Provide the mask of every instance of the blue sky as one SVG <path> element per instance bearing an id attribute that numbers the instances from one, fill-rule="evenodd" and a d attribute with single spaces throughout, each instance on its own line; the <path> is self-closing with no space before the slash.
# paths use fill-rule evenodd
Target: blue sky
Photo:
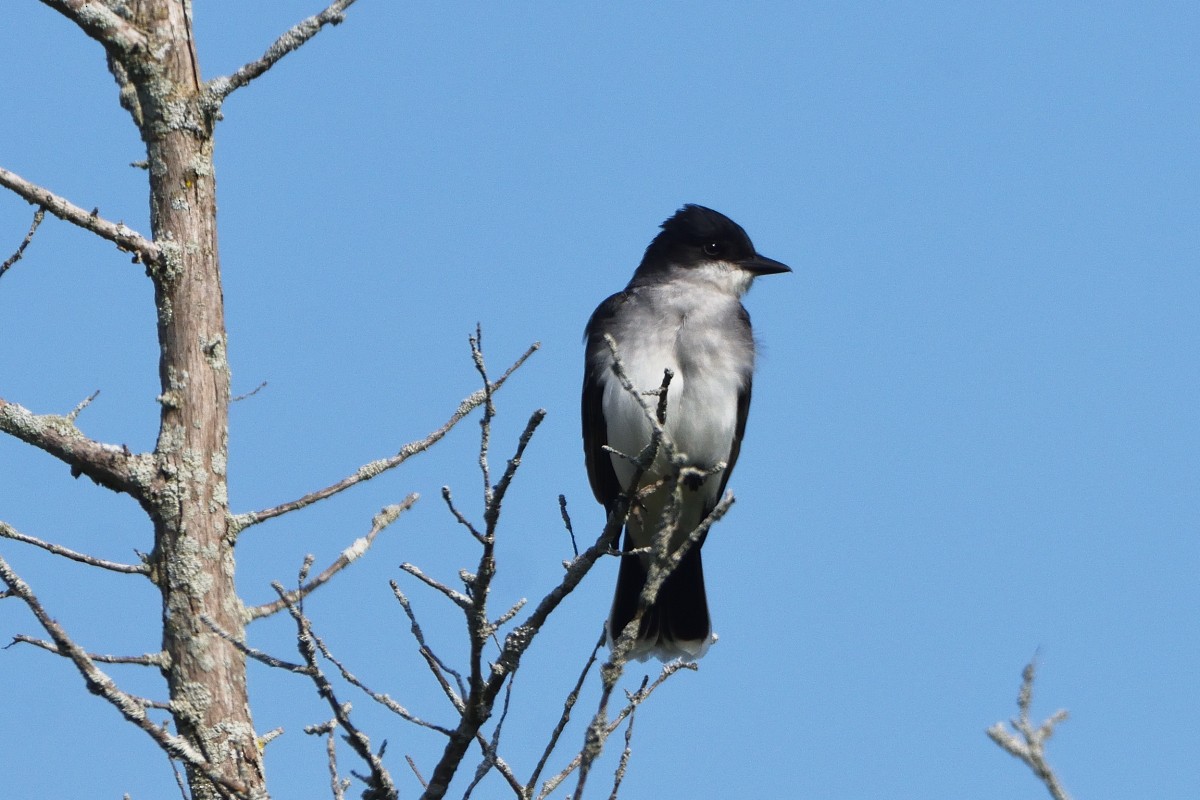
<path id="1" fill-rule="evenodd" d="M 705 547 L 710 598 L 719 641 L 695 673 L 677 674 L 639 714 L 625 797 L 1035 798 L 1045 791 L 983 731 L 1013 713 L 1021 666 L 1040 652 L 1035 715 L 1071 709 L 1048 751 L 1068 790 L 1081 799 L 1199 795 L 1200 425 L 1197 415 L 1200 276 L 1200 71 L 1195 60 L 1200 14 L 1190 3 L 605 4 L 438 4 L 436 10 L 361 0 L 347 18 L 228 101 L 217 144 L 221 247 L 235 394 L 269 385 L 232 409 L 230 495 L 236 512 L 270 506 L 331 482 L 435 428 L 476 385 L 465 341 L 478 321 L 495 371 L 537 340 L 543 348 L 502 392 L 493 449 L 500 464 L 535 407 L 548 410 L 504 511 L 495 604 L 538 596 L 556 581 L 569 550 L 555 499 L 565 493 L 581 537 L 603 523 L 584 476 L 577 417 L 582 327 L 595 304 L 624 285 L 659 223 L 685 201 L 710 205 L 742 223 L 763 253 L 794 266 L 795 275 L 761 280 L 746 300 L 763 346 L 747 440 L 731 485 L 739 502 Z M 444 483 L 478 516 L 477 426 L 467 421 L 432 452 L 333 501 L 250 530 L 239 547 L 239 584 L 249 603 L 270 599 L 270 580 L 292 581 L 305 552 L 324 564 L 366 531 L 377 508 L 418 490 L 424 499 L 308 608 L 332 645 L 369 683 L 436 721 L 450 710 L 420 663 L 386 580 L 399 578 L 449 658 L 461 653 L 461 620 L 397 570 L 407 560 L 449 580 L 477 554 L 437 499 Z M 42 413 L 64 412 L 100 388 L 79 422 L 89 436 L 148 450 L 156 434 L 157 354 L 150 282 L 108 244 L 49 219 L 22 261 L 0 281 L 0 395 Z M 5 12 L 0 164 L 85 206 L 148 230 L 142 151 L 96 45 L 39 3 L 22 2 Z M 13 796 L 164 797 L 177 790 L 159 752 L 51 655 L 17 646 L 0 652 L 6 723 L 0 727 L 0 763 Z M 70 476 L 60 463 L 9 440 L 0 440 L 0 518 L 27 533 L 121 561 L 151 547 L 150 530 L 132 502 Z M 1 551 L 89 650 L 133 654 L 155 649 L 156 593 L 136 578 L 94 574 L 12 542 Z M 608 608 L 616 564 L 603 564 L 561 610 L 519 674 L 503 754 L 527 774 Z M 306 799 L 326 792 L 322 745 L 300 729 L 327 716 L 307 684 L 256 669 L 252 675 L 257 726 L 288 730 L 266 750 L 274 796 Z M 205 77 L 232 72 L 319 3 L 210 1 L 198 4 L 195 22 Z M 366 731 L 388 745 L 406 796 L 416 789 L 401 754 L 430 769 L 441 743 L 355 701 Z M 14 196 L 0 196 L 0 249 L 5 258 L 27 230 L 32 210 Z M 270 619 L 251 628 L 252 644 L 294 658 L 288 624 Z M 13 600 L 0 603 L 0 640 L 35 628 Z M 123 686 L 162 697 L 150 676 L 114 667 Z"/>

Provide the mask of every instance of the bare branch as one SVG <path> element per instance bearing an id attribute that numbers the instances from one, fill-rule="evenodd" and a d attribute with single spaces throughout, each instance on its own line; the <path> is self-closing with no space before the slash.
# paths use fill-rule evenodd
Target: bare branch
<path id="1" fill-rule="evenodd" d="M 567 507 L 567 500 L 564 494 L 560 494 L 558 498 L 560 508 L 560 512 L 567 531 L 570 537 L 573 551 L 573 555 L 577 557 L 579 553 L 577 544 L 572 524 Z"/>
<path id="2" fill-rule="evenodd" d="M 33 545 L 49 552 L 86 565 L 97 567 L 120 573 L 149 575 L 149 568 L 146 564 L 130 565 L 101 559 L 71 550 L 62 546 L 45 541 L 19 532 L 6 523 L 0 521 L 0 537 Z"/>
<path id="3" fill-rule="evenodd" d="M 87 653 L 88 658 L 95 662 L 117 664 L 128 664 L 166 668 L 168 664 L 168 657 L 164 650 L 159 652 L 133 656 L 122 656 Z M 6 648 L 18 643 L 28 644 L 61 656 L 69 658 L 69 654 L 64 652 L 54 643 L 21 634 L 17 634 Z"/>
<path id="4" fill-rule="evenodd" d="M 199 619 L 217 635 L 231 644 L 244 655 L 269 667 L 304 675 L 309 675 L 309 667 L 280 659 L 265 652 L 251 647 L 220 627 L 206 615 L 201 614 Z"/>
<path id="5" fill-rule="evenodd" d="M 624 779 L 632 752 L 632 742 L 633 728 L 636 715 L 637 705 L 632 703 L 633 695 L 627 695 L 631 703 L 625 735 L 625 746 L 620 757 L 618 765 L 614 773 L 614 781 L 609 800 L 617 800 L 621 783 Z M 648 680 L 648 676 L 644 676 L 639 692 L 645 691 Z"/>
<path id="6" fill-rule="evenodd" d="M 544 419 L 547 413 L 545 409 L 538 409 L 531 416 L 519 439 L 518 446 L 514 455 L 507 463 L 506 469 L 497 485 L 489 498 L 488 506 L 485 510 L 485 520 L 487 524 L 487 534 L 488 538 L 494 538 L 495 528 L 498 521 L 503 500 L 520 464 L 525 450 L 535 431 Z"/>
<path id="7" fill-rule="evenodd" d="M 100 390 L 97 390 L 90 395 L 78 404 L 66 415 L 66 419 L 73 423 L 78 417 L 80 413 L 88 407 L 100 394 Z"/>
<path id="8" fill-rule="evenodd" d="M 332 709 L 336 720 L 346 732 L 345 739 L 356 753 L 369 766 L 368 790 L 363 797 L 394 800 L 398 794 L 389 772 L 383 764 L 379 754 L 372 751 L 369 740 L 350 720 L 351 705 L 338 700 L 334 688 L 321 670 L 317 661 L 318 648 L 309 620 L 296 605 L 288 600 L 288 592 L 277 582 L 272 585 L 297 625 L 298 648 L 309 670 L 307 674 L 317 689 L 318 695 L 324 699 Z"/>
<path id="9" fill-rule="evenodd" d="M 313 632 L 313 640 L 323 657 L 335 666 L 346 681 L 360 690 L 373 700 L 408 722 L 433 730 L 448 736 L 452 732 L 448 729 L 426 721 L 413 714 L 386 694 L 373 691 L 345 667 L 341 661 L 334 657 L 325 642 Z"/>
<path id="10" fill-rule="evenodd" d="M 148 734 L 170 758 L 181 759 L 200 772 L 211 782 L 227 791 L 240 796 L 246 794 L 243 786 L 233 784 L 216 772 L 201 753 L 197 752 L 184 738 L 172 735 L 154 723 L 147 715 L 143 701 L 119 689 L 108 675 L 99 669 L 87 653 L 74 643 L 65 631 L 46 611 L 32 590 L 10 567 L 0 556 L 0 578 L 16 596 L 23 600 L 44 630 L 48 633 L 61 654 L 70 659 L 83 678 L 89 691 L 105 699 L 119 711 L 124 718 Z"/>
<path id="11" fill-rule="evenodd" d="M 0 166 L 0 186 L 4 186 L 31 203 L 40 206 L 61 219 L 90 231 L 116 244 L 120 250 L 135 253 L 135 261 L 150 264 L 160 264 L 163 258 L 163 252 L 159 245 L 131 229 L 122 222 L 114 223 L 82 208 L 40 186 L 32 183 Z"/>
<path id="12" fill-rule="evenodd" d="M 407 762 L 418 781 L 423 788 L 428 788 L 428 783 L 420 772 L 411 756 L 407 755 L 405 757 Z"/>
<path id="13" fill-rule="evenodd" d="M 449 486 L 442 486 L 442 497 L 451 513 L 460 524 L 467 528 L 474 538 L 482 544 L 484 540 L 483 536 L 474 526 L 458 509 L 454 503 L 451 491 Z"/>
<path id="14" fill-rule="evenodd" d="M 1057 711 L 1036 728 L 1030 721 L 1030 711 L 1036 667 L 1034 658 L 1023 670 L 1021 688 L 1018 699 L 1019 716 L 1009 721 L 1015 732 L 1010 732 L 1001 721 L 987 730 L 988 736 L 1003 749 L 1026 764 L 1046 787 L 1054 800 L 1071 800 L 1069 796 L 1045 758 L 1045 744 L 1053 734 L 1055 726 L 1069 717 L 1066 710 Z"/>
<path id="15" fill-rule="evenodd" d="M 537 782 L 570 719 L 571 712 L 578 699 L 583 684 L 592 667 L 596 662 L 599 650 L 604 645 L 606 638 L 606 631 L 602 629 L 600 637 L 590 654 L 576 683 L 564 702 L 563 711 L 552 733 L 548 743 L 525 787 L 525 796 L 531 797 Z"/>
<path id="16" fill-rule="evenodd" d="M 424 573 L 413 564 L 405 562 L 400 565 L 401 569 L 450 599 L 454 604 L 466 611 L 471 611 L 472 601 L 470 597 L 449 587 Z"/>
<path id="17" fill-rule="evenodd" d="M 0 277 L 2 277 L 8 270 L 12 266 L 23 257 L 24 252 L 31 242 L 45 215 L 45 208 L 40 206 L 35 212 L 32 223 L 29 230 L 15 252 L 0 265 Z"/>
<path id="18" fill-rule="evenodd" d="M 603 734 L 605 738 L 617 730 L 626 717 L 632 713 L 637 706 L 649 699 L 656 689 L 674 674 L 685 669 L 694 671 L 699 667 L 693 662 L 674 661 L 664 665 L 657 679 L 652 683 L 630 696 L 627 704 L 604 729 Z M 572 772 L 580 768 L 585 755 L 582 751 L 574 756 L 571 762 L 560 772 L 546 781 L 538 795 L 538 800 L 543 800 L 568 778 Z M 577 792 L 575 798 L 581 797 Z"/>
<path id="19" fill-rule="evenodd" d="M 106 3 L 99 0 L 41 0 L 44 4 L 60 13 L 77 24 L 85 34 L 104 45 L 106 50 L 124 56 L 145 48 L 148 42 L 146 34 L 116 12 Z"/>
<path id="20" fill-rule="evenodd" d="M 269 384 L 267 381 L 261 381 L 259 385 L 252 390 L 244 394 L 233 397 L 230 401 L 231 403 L 235 402 L 239 402 L 255 395 Z"/>
<path id="21" fill-rule="evenodd" d="M 245 86 L 265 73 L 286 55 L 296 50 L 317 34 L 324 26 L 340 24 L 344 19 L 344 13 L 356 0 L 337 0 L 319 14 L 306 18 L 288 30 L 273 43 L 260 58 L 243 66 L 231 75 L 215 78 L 207 83 L 205 103 L 211 108 L 217 108 L 228 95 L 237 89 Z"/>
<path id="22" fill-rule="evenodd" d="M 98 442 L 87 438 L 68 417 L 57 415 L 36 415 L 19 405 L 0 398 L 0 430 L 49 453 L 71 466 L 73 475 L 83 474 L 107 488 L 141 499 L 144 492 L 142 467 L 149 456 L 132 455 L 125 447 Z"/>
<path id="23" fill-rule="evenodd" d="M 439 441 L 461 420 L 486 400 L 488 393 L 480 389 L 463 400 L 456 411 L 441 427 L 422 439 L 405 445 L 393 456 L 364 465 L 350 475 L 336 483 L 295 500 L 269 509 L 237 515 L 230 520 L 230 533 L 237 533 L 248 527 L 302 508 L 332 496 L 394 468 L 413 456 L 423 452 Z M 541 345 L 536 342 L 498 379 L 490 385 L 490 392 L 499 389 L 511 374 L 525 362 Z"/>
<path id="24" fill-rule="evenodd" d="M 410 493 L 402 503 L 385 507 L 374 517 L 371 528 L 366 536 L 358 539 L 343 551 L 335 561 L 311 581 L 288 593 L 287 602 L 299 602 L 315 590 L 326 583 L 344 568 L 367 552 L 378 535 L 404 512 L 408 510 L 419 498 L 418 493 Z M 285 600 L 281 599 L 265 604 L 247 609 L 245 613 L 247 622 L 276 613 L 286 607 Z"/>
<path id="25" fill-rule="evenodd" d="M 435 678 L 458 713 L 462 713 L 465 707 L 462 699 L 467 693 L 461 674 L 450 667 L 435 654 L 427 644 L 421 627 L 408 600 L 395 581 L 389 581 L 394 594 L 410 621 L 410 629 L 419 647 L 419 652 L 425 660 Z M 446 673 L 454 677 L 457 688 L 457 692 L 449 684 Z"/>

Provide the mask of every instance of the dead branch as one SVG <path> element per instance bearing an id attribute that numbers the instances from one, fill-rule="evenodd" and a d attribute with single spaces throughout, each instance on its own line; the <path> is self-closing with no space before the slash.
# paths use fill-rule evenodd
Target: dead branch
<path id="1" fill-rule="evenodd" d="M 424 438 L 405 445 L 393 456 L 368 463 L 338 482 L 293 501 L 269 509 L 237 515 L 232 518 L 229 525 L 231 536 L 248 527 L 302 508 L 339 493 L 357 484 L 375 477 L 401 464 L 413 456 L 423 452 L 439 441 L 461 420 L 487 399 L 488 391 L 478 390 L 463 400 L 453 415 L 439 428 Z M 541 346 L 536 342 L 498 379 L 490 385 L 490 392 L 500 388 L 511 374 L 517 369 Z"/>
<path id="2" fill-rule="evenodd" d="M 95 441 L 85 436 L 70 417 L 58 415 L 36 415 L 19 405 L 0 398 L 0 430 L 42 450 L 71 466 L 73 475 L 85 474 L 98 484 L 117 492 L 128 494 L 139 500 L 144 498 L 147 482 L 153 473 L 149 466 L 150 456 L 132 454 L 124 447 Z"/>
<path id="3" fill-rule="evenodd" d="M 110 561 L 81 553 L 59 545 L 52 543 L 18 532 L 8 524 L 0 521 L 0 537 L 29 544 L 56 555 L 87 565 L 101 568 L 120 573 L 149 575 L 149 567 L 145 564 L 131 565 Z"/>
<path id="4" fill-rule="evenodd" d="M 1045 757 L 1045 744 L 1053 734 L 1055 727 L 1068 718 L 1067 710 L 1059 710 L 1035 727 L 1029 717 L 1036 669 L 1036 658 L 1023 668 L 1022 683 L 1018 698 L 1019 717 L 1010 720 L 1013 731 L 1008 730 L 1003 722 L 998 722 L 987 730 L 987 735 L 999 746 L 1011 755 L 1025 763 L 1045 786 L 1054 800 L 1071 800 Z"/>
<path id="5" fill-rule="evenodd" d="M 351 705 L 339 701 L 333 686 L 320 668 L 317 659 L 318 649 L 309 619 L 302 613 L 296 604 L 288 600 L 288 592 L 276 581 L 273 586 L 297 626 L 297 640 L 298 648 L 309 670 L 307 674 L 312 681 L 318 693 L 329 705 L 338 724 L 346 731 L 345 738 L 355 752 L 369 767 L 370 775 L 365 780 L 369 787 L 363 796 L 367 800 L 395 800 L 399 795 L 387 769 L 382 762 L 381 755 L 372 750 L 368 737 L 360 731 L 350 719 Z"/>
<path id="6" fill-rule="evenodd" d="M 461 674 L 450 667 L 432 651 L 425 639 L 424 634 L 409 600 L 400 589 L 394 579 L 390 584 L 394 594 L 409 620 L 411 632 L 418 645 L 418 650 L 437 681 L 457 712 L 461 714 L 465 707 L 463 698 L 467 693 Z M 451 675 L 455 680 L 457 691 L 450 684 L 446 674 Z M 423 780 L 422 785 L 428 787 Z"/>
<path id="7" fill-rule="evenodd" d="M 531 797 L 536 784 L 570 719 L 572 709 L 577 701 L 584 682 L 592 667 L 596 662 L 599 651 L 606 641 L 607 633 L 602 628 L 600 637 L 590 654 L 574 686 L 564 702 L 563 711 L 552 733 L 549 741 L 524 788 L 524 797 Z"/>
<path id="8" fill-rule="evenodd" d="M 214 110 L 219 107 L 226 97 L 234 91 L 245 86 L 265 73 L 286 55 L 298 49 L 317 34 L 325 25 L 337 25 L 344 21 L 344 13 L 356 0 L 337 0 L 320 13 L 302 20 L 279 37 L 264 53 L 260 58 L 246 64 L 230 75 L 219 77 L 209 81 L 205 87 L 205 104 Z"/>
<path id="9" fill-rule="evenodd" d="M 50 637 L 60 654 L 70 659 L 83 678 L 88 691 L 105 699 L 118 710 L 125 719 L 144 731 L 169 757 L 182 760 L 202 774 L 215 785 L 235 796 L 245 796 L 245 788 L 232 783 L 211 768 L 206 758 L 181 737 L 173 735 L 154 723 L 146 714 L 146 702 L 119 689 L 108 675 L 98 668 L 87 652 L 78 646 L 60 625 L 46 611 L 30 587 L 15 573 L 4 559 L 0 556 L 0 581 L 4 582 L 12 593 L 23 601 Z"/>
<path id="10" fill-rule="evenodd" d="M 128 664 L 166 668 L 168 661 L 168 657 L 164 650 L 159 652 L 133 656 L 122 656 L 87 653 L 88 658 L 95 662 L 117 664 Z M 18 643 L 22 643 L 34 646 L 60 656 L 69 657 L 69 655 L 63 651 L 54 643 L 22 634 L 17 634 L 6 648 Z"/>
<path id="11" fill-rule="evenodd" d="M 304 728 L 305 733 L 311 735 L 324 735 L 326 739 L 326 745 L 327 761 L 330 774 L 330 784 L 334 800 L 344 800 L 345 791 L 350 785 L 349 779 L 341 779 L 338 773 L 336 754 L 336 746 L 335 731 L 337 727 L 337 718 L 320 725 L 311 725 Z"/>
<path id="12" fill-rule="evenodd" d="M 693 662 L 674 661 L 664 665 L 655 681 L 632 695 L 623 709 L 607 725 L 603 732 L 605 739 L 619 728 L 621 724 L 634 710 L 636 706 L 648 700 L 655 690 L 673 675 L 682 670 L 696 671 L 699 667 Z M 544 800 L 576 770 L 580 768 L 585 755 L 582 751 L 575 755 L 571 762 L 560 772 L 546 781 L 536 798 L 539 800 Z M 573 797 L 579 800 L 580 796 L 577 792 Z"/>
<path id="13" fill-rule="evenodd" d="M 26 235 L 14 253 L 0 265 L 0 278 L 18 261 L 22 258 L 26 249 L 32 240 L 45 215 L 45 207 L 39 206 L 35 212 L 32 223 Z"/>
<path id="14" fill-rule="evenodd" d="M 134 25 L 116 12 L 109 4 L 98 0 L 40 0 L 47 6 L 57 11 L 77 24 L 85 34 L 104 45 L 109 52 L 122 57 L 126 57 L 146 47 L 148 42 L 146 35 Z"/>
<path id="15" fill-rule="evenodd" d="M 448 736 L 452 733 L 449 729 L 426 721 L 413 714 L 386 694 L 375 692 L 367 686 L 356 676 L 347 669 L 341 661 L 334 657 L 325 642 L 313 632 L 313 640 L 322 656 L 336 667 L 346 681 L 357 688 L 373 700 L 401 718 L 416 725 L 433 730 Z"/>
<path id="16" fill-rule="evenodd" d="M 29 202 L 43 208 L 63 220 L 89 231 L 117 245 L 120 250 L 135 253 L 135 261 L 156 265 L 161 263 L 163 256 L 161 248 L 154 242 L 128 227 L 122 222 L 114 223 L 93 212 L 80 207 L 42 187 L 37 185 L 0 166 L 0 185 L 9 189 Z"/>
<path id="17" fill-rule="evenodd" d="M 358 539 L 343 551 L 336 560 L 311 581 L 288 593 L 288 602 L 298 602 L 326 583 L 347 566 L 367 552 L 378 535 L 419 499 L 418 493 L 411 493 L 399 504 L 388 506 L 383 509 L 373 518 L 372 527 L 366 536 Z M 247 622 L 277 613 L 286 606 L 282 599 L 245 610 Z"/>

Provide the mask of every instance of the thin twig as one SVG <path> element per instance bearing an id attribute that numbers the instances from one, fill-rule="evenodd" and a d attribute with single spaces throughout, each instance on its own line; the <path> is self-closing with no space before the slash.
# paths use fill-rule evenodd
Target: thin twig
<path id="1" fill-rule="evenodd" d="M 531 797 L 536 784 L 570 719 L 572 709 L 577 701 L 584 682 L 591 669 L 596 662 L 599 650 L 604 645 L 606 638 L 606 631 L 602 629 L 600 637 L 590 654 L 574 686 L 564 702 L 563 711 L 552 733 L 549 741 L 543 753 L 525 786 L 525 796 Z"/>
<path id="2" fill-rule="evenodd" d="M 450 730 L 436 724 L 425 721 L 413 714 L 386 694 L 373 691 L 368 687 L 356 676 L 347 669 L 341 661 L 335 658 L 321 637 L 317 636 L 314 631 L 313 640 L 323 657 L 335 666 L 346 681 L 360 690 L 373 700 L 403 719 L 416 725 L 436 731 L 445 735 L 450 735 Z"/>
<path id="3" fill-rule="evenodd" d="M 487 524 L 487 537 L 494 538 L 495 528 L 499 518 L 502 504 L 505 497 L 515 475 L 520 466 L 525 450 L 537 428 L 545 418 L 547 413 L 545 409 L 537 409 L 531 416 L 525 428 L 520 436 L 515 454 L 507 463 L 506 468 L 490 497 L 488 505 L 485 511 L 485 520 Z"/>
<path id="4" fill-rule="evenodd" d="M 411 632 L 418 644 L 419 652 L 446 695 L 458 713 L 462 713 L 465 707 L 463 699 L 467 693 L 464 681 L 460 673 L 451 668 L 435 654 L 426 642 L 423 631 L 408 600 L 395 581 L 389 581 L 393 592 L 409 620 Z M 451 675 L 455 680 L 457 692 L 450 684 L 445 674 Z"/>
<path id="5" fill-rule="evenodd" d="M 393 456 L 368 463 L 338 482 L 297 499 L 268 509 L 237 515 L 230 520 L 230 533 L 236 533 L 256 524 L 308 506 L 377 476 L 401 464 L 413 456 L 423 452 L 439 441 L 461 420 L 486 400 L 487 394 L 481 389 L 464 399 L 455 412 L 442 426 L 422 439 L 406 444 Z M 541 346 L 536 342 L 498 379 L 491 386 L 491 392 L 499 389 L 511 374 L 525 362 Z"/>
<path id="6" fill-rule="evenodd" d="M 633 695 L 627 695 L 631 701 L 631 705 L 624 739 L 625 745 L 614 773 L 614 781 L 609 800 L 617 800 L 620 786 L 626 774 L 630 757 L 632 753 L 632 742 L 633 728 L 636 715 L 637 705 L 632 703 Z M 648 680 L 648 676 L 644 676 L 639 692 L 645 691 Z"/>
<path id="7" fill-rule="evenodd" d="M 167 669 L 169 665 L 169 656 L 164 650 L 156 653 L 151 653 L 134 656 L 123 656 L 87 653 L 88 658 L 95 662 L 117 664 L 126 664 L 156 667 L 162 669 Z M 69 654 L 64 652 L 55 643 L 21 634 L 17 634 L 6 648 L 18 643 L 29 644 L 51 653 L 70 658 Z"/>
<path id="8" fill-rule="evenodd" d="M 1018 698 L 1018 717 L 1009 721 L 1015 732 L 1010 732 L 1001 721 L 987 730 L 987 735 L 999 746 L 1011 755 L 1025 763 L 1045 786 L 1054 800 L 1071 800 L 1045 757 L 1045 744 L 1053 734 L 1055 727 L 1068 718 L 1067 710 L 1059 710 L 1036 727 L 1032 723 L 1029 716 L 1032 702 L 1032 693 L 1036 670 L 1036 658 L 1023 669 L 1021 687 Z"/>
<path id="9" fill-rule="evenodd" d="M 217 772 L 202 754 L 197 751 L 184 738 L 170 734 L 154 723 L 147 715 L 144 703 L 118 688 L 109 676 L 99 669 L 89 655 L 73 641 L 65 631 L 46 611 L 30 587 L 15 573 L 4 559 L 0 556 L 0 578 L 16 596 L 22 599 L 57 647 L 76 667 L 89 691 L 105 699 L 118 710 L 125 719 L 144 731 L 169 757 L 182 760 L 223 790 L 241 796 L 246 794 L 246 787 L 232 782 Z"/>
<path id="10" fill-rule="evenodd" d="M 66 415 L 66 419 L 73 423 L 78 417 L 80 413 L 84 410 L 97 398 L 100 393 L 99 388 L 78 404 Z"/>
<path id="11" fill-rule="evenodd" d="M 326 583 L 342 570 L 367 552 L 378 535 L 414 504 L 419 498 L 418 493 L 411 493 L 399 504 L 385 507 L 374 517 L 371 528 L 367 535 L 358 539 L 343 551 L 330 565 L 311 581 L 288 593 L 288 602 L 299 602 Z M 274 614 L 282 610 L 286 604 L 282 599 L 247 609 L 245 618 L 247 622 Z"/>
<path id="12" fill-rule="evenodd" d="M 268 385 L 268 381 L 262 381 L 259 385 L 252 390 L 246 393 L 233 397 L 230 402 L 232 403 L 241 401 L 253 396 Z"/>
<path id="13" fill-rule="evenodd" d="M 462 609 L 469 611 L 473 605 L 470 597 L 449 587 L 426 574 L 413 564 L 405 562 L 400 565 L 400 569 L 415 577 L 430 587 L 441 593 Z"/>
<path id="14" fill-rule="evenodd" d="M 574 531 L 567 507 L 567 500 L 564 494 L 559 494 L 558 499 L 560 508 L 560 512 L 567 531 L 570 537 L 574 556 L 577 557 L 579 553 Z"/>
<path id="15" fill-rule="evenodd" d="M 443 499 L 451 513 L 459 524 L 467 528 L 473 537 L 481 543 L 484 541 L 483 536 L 456 506 L 453 501 L 452 493 L 449 486 L 442 486 L 442 495 Z"/>
<path id="16" fill-rule="evenodd" d="M 664 665 L 657 679 L 647 687 L 634 694 L 626 705 L 608 724 L 603 734 L 605 738 L 617 730 L 628 715 L 633 713 L 634 708 L 649 699 L 656 689 L 673 675 L 682 670 L 694 671 L 699 667 L 693 662 L 674 661 Z M 581 752 L 576 754 L 570 763 L 560 772 L 546 781 L 538 795 L 538 800 L 544 800 L 573 772 L 580 767 L 585 754 Z"/>
<path id="17" fill-rule="evenodd" d="M 415 776 L 423 788 L 427 788 L 428 784 L 427 782 L 420 772 L 411 756 L 406 754 L 405 758 Z"/>
<path id="18" fill-rule="evenodd" d="M 488 458 L 490 439 L 491 421 L 495 414 L 491 384 L 487 372 L 482 349 L 482 326 L 477 323 L 476 334 L 468 338 L 474 365 L 483 381 L 483 389 L 485 399 L 483 404 L 484 410 L 480 421 L 481 439 L 478 461 L 482 476 L 485 509 L 490 508 L 493 489 L 490 479 L 490 470 Z"/>
<path id="19" fill-rule="evenodd" d="M 284 603 L 297 627 L 297 638 L 298 648 L 309 670 L 308 676 L 313 682 L 319 696 L 326 700 L 340 726 L 346 731 L 345 740 L 370 769 L 367 797 L 394 800 L 397 796 L 397 791 L 389 773 L 378 754 L 372 751 L 369 739 L 354 724 L 350 718 L 351 704 L 340 702 L 332 685 L 321 670 L 317 661 L 318 649 L 309 619 L 301 612 L 295 603 L 288 600 L 289 593 L 277 582 L 271 585 Z"/>
<path id="20" fill-rule="evenodd" d="M 0 278 L 18 261 L 23 257 L 24 252 L 31 242 L 37 230 L 44 218 L 46 209 L 40 205 L 35 212 L 32 223 L 25 237 L 14 253 L 0 265 Z"/>
<path id="21" fill-rule="evenodd" d="M 199 619 L 218 636 L 231 644 L 245 656 L 270 667 L 308 676 L 310 670 L 307 666 L 286 661 L 251 647 L 224 630 L 206 615 L 201 614 Z"/>
<path id="22" fill-rule="evenodd" d="M 344 800 L 345 789 L 349 787 L 350 783 L 349 779 L 341 779 L 338 773 L 336 753 L 336 743 L 335 732 L 339 722 L 334 718 L 323 724 L 306 726 L 304 730 L 306 734 L 326 737 L 326 745 L 327 763 L 330 775 L 330 785 L 334 800 Z"/>
<path id="23" fill-rule="evenodd" d="M 63 220 L 90 231 L 115 244 L 121 250 L 134 253 L 139 261 L 148 264 L 159 264 L 163 258 L 162 247 L 128 227 L 122 222 L 114 223 L 92 212 L 80 207 L 40 186 L 35 184 L 0 166 L 0 185 L 9 189 L 32 204 L 38 205 Z"/>
<path id="24" fill-rule="evenodd" d="M 85 554 L 19 532 L 6 523 L 0 521 L 0 537 L 33 545 L 53 554 L 81 563 L 119 573 L 149 575 L 149 567 L 145 564 L 133 565 L 110 561 Z"/>
<path id="25" fill-rule="evenodd" d="M 344 19 L 344 12 L 356 0 L 338 0 L 318 14 L 307 18 L 296 24 L 277 39 L 259 59 L 246 64 L 230 75 L 216 78 L 206 84 L 206 104 L 215 109 L 230 94 L 237 89 L 245 86 L 265 73 L 286 55 L 296 50 L 312 38 L 326 25 L 339 25 Z"/>

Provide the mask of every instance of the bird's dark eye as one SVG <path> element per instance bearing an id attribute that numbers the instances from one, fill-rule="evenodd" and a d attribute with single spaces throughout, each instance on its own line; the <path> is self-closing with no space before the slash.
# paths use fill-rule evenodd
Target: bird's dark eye
<path id="1" fill-rule="evenodd" d="M 721 255 L 723 249 L 720 243 L 715 241 L 709 241 L 704 244 L 702 248 L 707 255 L 715 257 Z"/>

